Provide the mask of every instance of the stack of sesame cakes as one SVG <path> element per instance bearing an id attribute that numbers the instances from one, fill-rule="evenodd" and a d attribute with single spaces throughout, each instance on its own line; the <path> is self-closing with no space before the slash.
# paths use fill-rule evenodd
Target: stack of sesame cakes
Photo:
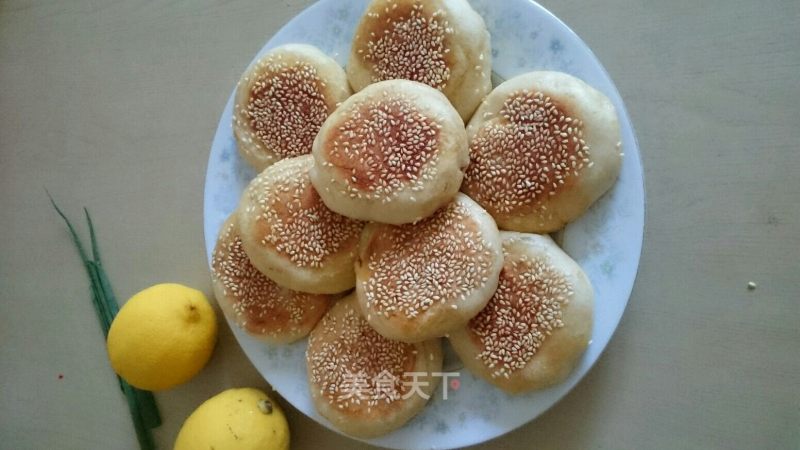
<path id="1" fill-rule="evenodd" d="M 239 206 L 222 227 L 212 258 L 212 281 L 221 310 L 246 332 L 270 344 L 290 343 L 310 335 L 306 357 L 311 396 L 319 412 L 345 433 L 361 437 L 375 437 L 399 428 L 425 407 L 442 369 L 442 339 L 447 337 L 466 368 L 499 388 L 514 393 L 533 391 L 562 381 L 574 368 L 591 338 L 594 294 L 584 271 L 546 235 L 579 217 L 614 184 L 621 166 L 619 126 L 613 105 L 604 95 L 571 75 L 555 72 L 530 72 L 511 79 L 492 89 L 490 37 L 482 19 L 465 0 L 372 0 L 357 28 L 346 70 L 324 53 L 310 45 L 292 44 L 273 49 L 244 72 L 236 91 L 233 126 L 240 155 L 259 172 L 242 194 Z M 407 382 L 410 373 L 425 389 Z"/>

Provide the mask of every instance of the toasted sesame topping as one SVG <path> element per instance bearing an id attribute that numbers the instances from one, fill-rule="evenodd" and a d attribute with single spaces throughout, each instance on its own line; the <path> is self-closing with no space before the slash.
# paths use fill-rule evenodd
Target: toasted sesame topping
<path id="1" fill-rule="evenodd" d="M 217 301 L 227 301 L 236 315 L 235 320 L 251 333 L 273 336 L 289 333 L 295 333 L 301 328 L 310 328 L 322 315 L 327 308 L 328 296 L 308 294 L 289 290 L 279 286 L 261 273 L 252 265 L 243 248 L 241 240 L 232 222 L 228 222 L 221 231 L 218 243 L 212 255 L 212 277 L 222 286 L 225 297 Z"/>
<path id="2" fill-rule="evenodd" d="M 401 189 L 409 188 L 416 192 L 423 189 L 425 183 L 436 176 L 435 162 L 437 155 L 441 125 L 438 120 L 422 114 L 410 99 L 401 94 L 385 92 L 379 100 L 370 100 L 354 104 L 346 114 L 344 119 L 326 142 L 326 151 L 329 164 L 338 168 L 342 178 L 347 180 L 346 188 L 351 197 L 375 199 L 395 195 Z"/>
<path id="3" fill-rule="evenodd" d="M 440 90 L 445 88 L 451 75 L 447 60 L 449 49 L 448 35 L 453 32 L 445 16 L 444 10 L 426 11 L 422 2 L 416 2 L 412 5 L 404 2 L 399 8 L 396 3 L 392 9 L 368 14 L 371 23 L 364 35 L 369 36 L 367 43 L 357 50 L 365 61 L 372 64 L 372 82 L 393 79 L 407 79 L 424 83 Z"/>
<path id="4" fill-rule="evenodd" d="M 332 403 L 342 408 L 358 405 L 374 406 L 380 403 L 390 403 L 401 399 L 410 387 L 402 382 L 405 373 L 414 369 L 416 349 L 414 345 L 387 339 L 374 331 L 356 310 L 352 303 L 340 304 L 347 309 L 343 315 L 327 314 L 311 334 L 306 356 L 309 366 L 311 383 Z M 357 395 L 353 395 L 357 389 Z"/>
<path id="5" fill-rule="evenodd" d="M 485 123 L 470 141 L 470 163 L 465 174 L 464 189 L 470 196 L 492 213 L 508 214 L 523 209 L 538 209 L 543 214 L 551 214 L 543 209 L 546 200 L 572 181 L 589 164 L 589 148 L 583 138 L 583 122 L 568 115 L 553 99 L 538 91 L 521 90 L 511 94 L 505 102 L 498 116 Z"/>
<path id="6" fill-rule="evenodd" d="M 269 58 L 258 63 L 258 75 L 251 84 L 248 102 L 244 106 L 236 105 L 248 122 L 249 127 L 257 138 L 269 150 L 284 158 L 307 154 L 311 152 L 313 141 L 323 123 L 334 106 L 323 94 L 324 84 L 315 68 L 309 64 L 299 62 L 289 65 L 278 56 Z"/>
<path id="7" fill-rule="evenodd" d="M 486 307 L 475 317 L 469 323 L 470 330 L 479 340 L 482 350 L 477 356 L 488 368 L 493 369 L 492 377 L 507 377 L 515 371 L 524 368 L 533 358 L 547 337 L 556 329 L 563 327 L 562 316 L 562 306 L 566 305 L 573 294 L 571 285 L 565 277 L 551 266 L 546 259 L 533 259 L 525 255 L 507 254 L 501 274 L 498 288 Z"/>
<path id="8" fill-rule="evenodd" d="M 351 247 L 354 252 L 364 222 L 357 221 L 335 213 L 326 207 L 311 184 L 308 172 L 314 160 L 309 156 L 302 161 L 286 161 L 270 168 L 255 178 L 249 185 L 246 193 L 249 197 L 251 206 L 255 208 L 259 214 L 257 221 L 264 226 L 257 227 L 262 233 L 260 245 L 273 248 L 299 267 L 321 268 L 328 257 Z"/>
<path id="9" fill-rule="evenodd" d="M 438 211 L 432 216 L 416 224 L 381 227 L 372 237 L 374 252 L 369 255 L 368 268 L 371 275 L 363 284 L 367 307 L 385 316 L 396 315 L 413 318 L 436 305 L 455 309 L 475 290 L 487 283 L 487 273 L 491 270 L 493 255 L 481 231 L 466 206 L 456 201 Z"/>

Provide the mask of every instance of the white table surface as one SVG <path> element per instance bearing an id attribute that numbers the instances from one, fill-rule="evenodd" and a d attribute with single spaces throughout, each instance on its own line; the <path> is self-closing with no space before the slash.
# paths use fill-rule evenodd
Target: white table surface
<path id="1" fill-rule="evenodd" d="M 550 0 L 543 3 L 586 40 L 614 78 L 636 126 L 646 173 L 647 221 L 642 262 L 629 307 L 604 356 L 575 390 L 545 415 L 510 434 L 475 448 L 800 448 L 800 102 L 800 1 L 604 1 Z M 0 0 L 0 291 L 0 449 L 133 449 L 137 446 L 126 404 L 107 361 L 102 335 L 92 309 L 87 280 L 64 229 L 46 200 L 46 186 L 76 220 L 85 204 L 94 216 L 109 275 L 121 300 L 151 284 L 173 280 L 211 292 L 203 248 L 202 189 L 208 151 L 218 118 L 231 89 L 248 62 L 274 31 L 308 4 L 310 0 L 71 1 Z M 165 423 L 154 433 L 161 448 L 170 449 L 182 421 L 201 401 L 230 386 L 267 387 L 223 324 L 218 346 L 208 367 L 188 384 L 156 395 Z M 288 407 L 294 449 L 367 448 L 329 431 Z M 755 291 L 747 290 L 749 280 L 759 284 Z"/>

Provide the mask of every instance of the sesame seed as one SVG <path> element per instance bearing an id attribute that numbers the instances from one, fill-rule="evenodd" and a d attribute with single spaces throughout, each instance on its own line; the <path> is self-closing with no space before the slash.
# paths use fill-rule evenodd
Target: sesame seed
<path id="1" fill-rule="evenodd" d="M 411 319 L 438 305 L 444 305 L 455 310 L 471 293 L 485 285 L 488 280 L 485 275 L 492 267 L 492 252 L 479 227 L 463 203 L 455 201 L 418 223 L 395 226 L 384 225 L 373 234 L 373 242 L 387 242 L 384 248 L 368 255 L 367 264 L 370 276 L 361 282 L 367 306 L 371 311 L 397 314 Z"/>
<path id="2" fill-rule="evenodd" d="M 282 161 L 272 166 L 253 179 L 245 192 L 250 204 L 254 206 L 259 214 L 257 221 L 264 224 L 259 228 L 263 233 L 260 245 L 273 249 L 287 258 L 298 267 L 321 268 L 329 257 L 349 247 L 355 247 L 364 223 L 335 213 L 326 207 L 311 183 L 308 172 L 313 164 L 313 157 L 305 156 L 300 158 Z"/>
<path id="3" fill-rule="evenodd" d="M 253 135 L 263 146 L 283 158 L 307 154 L 311 152 L 313 142 L 322 124 L 335 107 L 333 99 L 326 98 L 324 84 L 314 66 L 299 62 L 290 65 L 282 61 L 282 58 L 273 56 L 257 63 L 257 74 L 250 85 L 249 97 L 246 105 L 236 105 L 236 109 L 242 113 Z M 244 125 L 243 121 L 237 119 L 240 125 Z"/>
<path id="4" fill-rule="evenodd" d="M 222 286 L 225 297 L 217 300 L 228 302 L 242 327 L 250 333 L 273 336 L 279 336 L 288 333 L 296 333 L 301 329 L 308 331 L 320 318 L 326 309 L 331 296 L 309 294 L 289 290 L 279 286 L 256 269 L 251 263 L 244 250 L 234 223 L 229 220 L 221 231 L 218 243 L 212 255 L 212 278 Z"/>
<path id="5" fill-rule="evenodd" d="M 573 293 L 571 285 L 562 273 L 553 268 L 545 258 L 532 258 L 526 255 L 510 254 L 504 242 L 506 257 L 497 290 L 485 308 L 469 322 L 469 330 L 480 339 L 482 350 L 476 357 L 492 370 L 492 377 L 507 377 L 515 371 L 523 368 L 532 360 L 547 337 L 555 330 L 564 326 L 562 319 L 562 306 L 568 303 Z"/>
<path id="6" fill-rule="evenodd" d="M 311 334 L 306 354 L 311 383 L 320 388 L 320 392 L 332 403 L 345 407 L 353 407 L 363 402 L 373 406 L 379 401 L 390 403 L 400 400 L 410 387 L 403 384 L 403 374 L 414 369 L 416 348 L 414 344 L 408 344 L 388 339 L 375 332 L 356 310 L 353 303 L 344 299 L 333 309 L 346 308 L 343 314 L 326 314 Z M 358 395 L 353 395 L 354 388 L 358 388 Z M 359 386 L 352 386 L 357 382 Z"/>
<path id="7" fill-rule="evenodd" d="M 441 124 L 438 120 L 422 113 L 412 100 L 405 95 L 393 92 L 384 92 L 380 99 L 357 102 L 342 114 L 343 119 L 325 142 L 326 161 L 338 170 L 346 184 L 346 192 L 351 198 L 384 199 L 396 195 L 400 190 L 408 188 L 415 192 L 423 189 L 425 182 L 436 177 L 437 171 L 435 165 L 438 155 Z"/>
<path id="8" fill-rule="evenodd" d="M 511 214 L 523 209 L 542 209 L 547 199 L 571 184 L 573 179 L 586 167 L 591 167 L 589 148 L 582 139 L 582 122 L 567 115 L 553 99 L 538 91 L 518 90 L 509 95 L 502 106 L 497 119 L 488 121 L 481 126 L 470 142 L 470 163 L 465 174 L 464 191 L 493 214 Z"/>
<path id="9" fill-rule="evenodd" d="M 445 88 L 451 74 L 445 55 L 449 52 L 449 41 L 447 35 L 452 33 L 444 11 L 440 10 L 429 12 L 421 3 L 411 4 L 406 3 L 392 9 L 370 13 L 373 20 L 386 16 L 377 22 L 379 29 L 383 28 L 383 32 L 378 35 L 374 31 L 369 34 L 370 38 L 358 51 L 365 61 L 372 65 L 372 82 L 394 79 L 408 79 L 424 83 L 441 90 Z"/>

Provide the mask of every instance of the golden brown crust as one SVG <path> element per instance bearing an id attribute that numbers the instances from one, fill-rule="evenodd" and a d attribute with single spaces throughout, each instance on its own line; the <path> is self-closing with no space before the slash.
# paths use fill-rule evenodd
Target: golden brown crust
<path id="1" fill-rule="evenodd" d="M 335 297 L 297 292 L 281 287 L 257 270 L 250 262 L 242 246 L 234 213 L 223 224 L 212 257 L 212 283 L 217 301 L 224 313 L 241 328 L 249 334 L 266 342 L 275 344 L 290 343 L 307 335 L 324 314 Z"/>
<path id="2" fill-rule="evenodd" d="M 453 202 L 419 223 L 396 226 L 372 224 L 367 226 L 362 236 L 356 268 L 356 291 L 359 303 L 370 324 L 380 333 L 390 338 L 408 342 L 416 342 L 445 335 L 448 331 L 464 325 L 484 307 L 496 287 L 502 261 L 502 253 L 498 231 L 491 217 L 474 202 L 460 193 Z"/>
<path id="3" fill-rule="evenodd" d="M 311 181 L 327 206 L 340 214 L 357 219 L 397 224 L 414 222 L 430 215 L 437 209 L 450 201 L 458 191 L 468 159 L 465 128 L 458 114 L 441 93 L 426 85 L 408 80 L 390 80 L 371 85 L 348 99 L 326 120 L 315 141 L 313 153 L 316 163 L 311 172 Z"/>
<path id="4" fill-rule="evenodd" d="M 433 118 L 424 114 L 408 99 L 399 96 L 395 99 L 378 102 L 367 102 L 357 105 L 339 127 L 332 129 L 320 150 L 342 177 L 349 177 L 354 188 L 359 191 L 375 193 L 393 189 L 421 179 L 425 167 L 438 154 L 441 126 Z"/>
<path id="5" fill-rule="evenodd" d="M 500 85 L 487 97 L 467 128 L 470 141 L 470 161 L 462 189 L 491 213 L 502 229 L 544 233 L 557 230 L 578 217 L 614 183 L 620 169 L 619 127 L 614 107 L 606 97 L 576 78 L 557 72 L 532 72 L 513 78 Z"/>
<path id="6" fill-rule="evenodd" d="M 592 325 L 593 293 L 590 284 L 582 269 L 546 236 L 507 232 L 503 232 L 504 264 L 497 290 L 485 308 L 465 327 L 450 333 L 450 341 L 462 361 L 472 372 L 504 390 L 515 393 L 541 389 L 562 381 L 572 371 L 590 341 Z"/>
<path id="7" fill-rule="evenodd" d="M 281 159 L 310 153 L 315 136 L 326 118 L 351 92 L 343 69 L 332 59 L 313 46 L 302 44 L 290 44 L 273 49 L 262 58 L 255 62 L 243 75 L 237 87 L 233 118 L 233 128 L 240 154 L 259 171 Z"/>
<path id="8" fill-rule="evenodd" d="M 372 3 L 366 12 L 357 33 L 361 37 L 370 39 L 357 39 L 355 51 L 361 63 L 371 71 L 373 82 L 394 79 L 405 79 L 424 83 L 441 91 L 450 82 L 451 68 L 456 62 L 453 54 L 449 50 L 453 45 L 453 31 L 443 11 L 436 9 L 431 5 L 413 1 L 378 1 Z"/>
<path id="9" fill-rule="evenodd" d="M 489 34 L 482 19 L 465 0 L 372 0 L 356 30 L 347 71 L 352 88 L 357 91 L 374 82 L 393 79 L 406 79 L 424 83 L 441 91 L 448 97 L 464 120 L 468 119 L 481 100 L 491 89 L 491 58 Z"/>
<path id="10" fill-rule="evenodd" d="M 343 432 L 357 437 L 375 437 L 389 432 L 401 426 L 422 410 L 429 396 L 435 391 L 437 377 L 433 374 L 442 370 L 441 342 L 437 339 L 416 344 L 409 344 L 390 340 L 381 336 L 372 329 L 360 314 L 355 299 L 352 295 L 337 302 L 311 333 L 306 355 L 311 396 L 317 410 Z M 408 378 L 410 373 L 418 373 L 423 397 L 413 390 Z"/>
<path id="11" fill-rule="evenodd" d="M 354 273 L 352 267 L 363 223 L 337 214 L 326 207 L 311 184 L 308 173 L 313 164 L 313 158 L 309 155 L 279 161 L 253 179 L 243 194 L 238 213 L 243 245 L 254 265 L 279 284 L 294 290 L 316 293 L 335 293 L 350 289 L 354 284 Z"/>

